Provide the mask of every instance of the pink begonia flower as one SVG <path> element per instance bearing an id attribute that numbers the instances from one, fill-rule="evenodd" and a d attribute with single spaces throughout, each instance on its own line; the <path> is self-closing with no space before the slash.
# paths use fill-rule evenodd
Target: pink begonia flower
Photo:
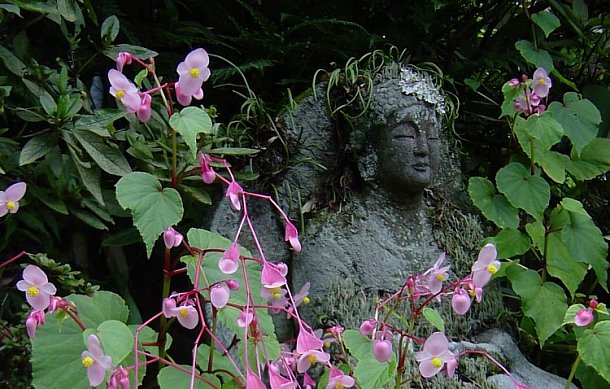
<path id="1" fill-rule="evenodd" d="M 259 376 L 257 375 L 248 367 L 247 369 L 246 380 L 246 388 L 249 389 L 267 389 L 266 387 Z"/>
<path id="2" fill-rule="evenodd" d="M 536 69 L 533 75 L 533 90 L 539 97 L 543 98 L 547 96 L 549 92 L 550 87 L 552 86 L 552 82 L 546 70 L 540 67 Z"/>
<path id="3" fill-rule="evenodd" d="M 328 353 L 318 350 L 312 349 L 300 355 L 297 364 L 297 371 L 300 373 L 305 373 L 310 367 L 316 363 L 320 363 L 325 364 L 330 361 L 330 356 Z"/>
<path id="4" fill-rule="evenodd" d="M 241 186 L 234 180 L 228 185 L 228 187 L 225 196 L 230 198 L 232 204 L 235 209 L 239 211 L 241 210 L 240 196 L 243 194 L 243 190 Z"/>
<path id="5" fill-rule="evenodd" d="M 297 337 L 296 348 L 297 353 L 303 354 L 311 350 L 321 350 L 323 346 L 323 341 L 321 340 L 312 333 L 302 324 L 300 327 L 299 333 Z"/>
<path id="6" fill-rule="evenodd" d="M 352 387 L 355 383 L 355 380 L 350 376 L 344 374 L 340 369 L 331 368 L 330 373 L 330 377 L 326 389 L 340 389 Z"/>
<path id="7" fill-rule="evenodd" d="M 594 319 L 594 316 L 593 311 L 587 308 L 583 308 L 583 309 L 578 310 L 575 315 L 575 324 L 580 327 L 589 325 Z"/>
<path id="8" fill-rule="evenodd" d="M 424 274 L 427 278 L 427 281 L 429 289 L 432 294 L 436 294 L 440 292 L 442 288 L 442 282 L 448 278 L 448 272 L 450 268 L 450 265 L 442 267 L 440 267 L 445 259 L 445 253 L 441 253 L 439 257 L 432 268 L 426 271 Z"/>
<path id="9" fill-rule="evenodd" d="M 598 308 L 599 304 L 597 300 L 593 299 L 589 301 L 588 304 L 591 309 L 596 310 Z"/>
<path id="10" fill-rule="evenodd" d="M 228 286 L 224 283 L 219 283 L 212 287 L 210 291 L 210 299 L 212 304 L 215 308 L 220 309 L 224 307 L 228 302 L 230 295 Z"/>
<path id="11" fill-rule="evenodd" d="M 237 326 L 243 328 L 249 325 L 253 320 L 254 316 L 251 310 L 243 310 L 239 315 L 237 319 Z"/>
<path id="12" fill-rule="evenodd" d="M 473 265 L 471 269 L 472 271 L 472 281 L 474 286 L 482 288 L 489 282 L 493 274 L 494 274 L 501 268 L 501 263 L 496 260 L 497 254 L 496 247 L 492 244 L 487 244 L 480 250 L 477 261 Z"/>
<path id="13" fill-rule="evenodd" d="M 107 384 L 106 389 L 118 389 L 120 385 L 122 389 L 130 389 L 130 382 L 129 378 L 128 371 L 121 366 L 115 368 Z"/>
<path id="14" fill-rule="evenodd" d="M 316 382 L 306 373 L 304 373 L 303 380 L 303 384 L 306 389 L 312 389 L 316 387 Z"/>
<path id="15" fill-rule="evenodd" d="M 32 310 L 29 314 L 25 322 L 27 333 L 30 339 L 33 340 L 35 336 L 35 334 L 37 327 L 43 325 L 45 322 L 45 314 L 43 310 Z"/>
<path id="16" fill-rule="evenodd" d="M 343 333 L 345 329 L 344 327 L 338 324 L 327 329 L 326 332 L 336 337 L 340 337 Z"/>
<path id="17" fill-rule="evenodd" d="M 283 288 L 279 287 L 271 288 L 267 288 L 263 287 L 261 290 L 260 295 L 263 298 L 267 300 L 267 304 L 276 308 L 269 308 L 270 313 L 275 314 L 280 313 L 281 309 L 285 307 L 289 304 L 289 300 L 287 296 L 287 290 Z"/>
<path id="18" fill-rule="evenodd" d="M 508 83 L 510 86 L 515 87 L 520 85 L 520 81 L 516 78 L 514 78 L 510 80 L 509 79 Z"/>
<path id="19" fill-rule="evenodd" d="M 210 157 L 202 152 L 199 153 L 200 158 L 201 176 L 203 182 L 207 184 L 211 184 L 215 181 L 216 175 L 214 171 L 210 165 L 211 160 Z"/>
<path id="20" fill-rule="evenodd" d="M 269 377 L 269 381 L 271 389 L 292 389 L 296 388 L 297 384 L 296 382 L 290 379 L 286 378 L 282 376 L 276 372 L 270 367 L 268 371 Z"/>
<path id="21" fill-rule="evenodd" d="M 125 107 L 128 112 L 132 113 L 136 113 L 140 107 L 141 103 L 141 98 L 136 86 L 125 77 L 122 73 L 112 68 L 108 73 L 108 78 L 111 85 L 110 90 L 110 94 L 119 100 Z"/>
<path id="22" fill-rule="evenodd" d="M 132 63 L 132 59 L 133 59 L 132 55 L 128 52 L 119 52 L 116 59 L 117 68 L 119 72 L 122 72 L 124 65 L 128 65 Z"/>
<path id="23" fill-rule="evenodd" d="M 468 285 L 468 292 L 471 297 L 475 297 L 476 298 L 476 302 L 479 303 L 482 301 L 483 293 L 483 288 L 474 286 L 473 282 L 469 280 Z"/>
<path id="24" fill-rule="evenodd" d="M 23 182 L 18 182 L 8 187 L 5 191 L 0 191 L 0 217 L 4 216 L 8 213 L 16 213 L 19 208 L 19 200 L 21 200 L 26 192 L 27 184 Z"/>
<path id="25" fill-rule="evenodd" d="M 164 231 L 163 236 L 164 242 L 167 249 L 171 249 L 171 248 L 180 246 L 183 240 L 183 235 L 178 232 L 170 226 Z"/>
<path id="26" fill-rule="evenodd" d="M 240 283 L 238 280 L 234 279 L 230 279 L 226 281 L 226 284 L 231 291 L 236 291 L 240 289 Z"/>
<path id="27" fill-rule="evenodd" d="M 443 366 L 451 361 L 455 358 L 454 354 L 448 350 L 448 341 L 444 334 L 440 332 L 434 332 L 425 342 L 422 351 L 417 352 L 415 356 L 416 359 L 419 363 L 419 370 L 421 375 L 426 378 L 430 378 L 442 370 Z M 448 371 L 449 378 L 451 377 L 454 371 Z"/>
<path id="28" fill-rule="evenodd" d="M 288 241 L 292 247 L 295 252 L 299 253 L 301 250 L 301 245 L 298 236 L 298 232 L 296 228 L 291 222 L 287 221 L 286 223 L 285 230 L 285 241 Z"/>
<path id="29" fill-rule="evenodd" d="M 53 284 L 48 282 L 47 275 L 38 267 L 34 265 L 28 265 L 23 272 L 23 279 L 17 282 L 17 289 L 26 293 L 26 299 L 31 306 L 36 310 L 45 310 L 50 304 L 50 296 L 55 294 L 57 290 Z"/>
<path id="30" fill-rule="evenodd" d="M 150 95 L 146 93 L 140 93 L 141 100 L 138 108 L 136 114 L 141 123 L 147 123 L 150 119 L 152 115 L 152 109 L 151 107 L 152 99 Z"/>
<path id="31" fill-rule="evenodd" d="M 112 361 L 110 356 L 104 354 L 101 345 L 99 338 L 95 334 L 90 334 L 87 339 L 88 349 L 87 351 L 83 351 L 81 355 L 82 364 L 87 370 L 88 379 L 91 386 L 99 386 L 104 380 L 106 371 L 112 369 Z"/>
<path id="32" fill-rule="evenodd" d="M 471 305 L 471 299 L 469 295 L 463 288 L 459 287 L 460 288 L 456 288 L 453 295 L 451 304 L 454 311 L 459 315 L 464 315 L 469 309 Z"/>
<path id="33" fill-rule="evenodd" d="M 370 318 L 368 319 L 363 321 L 360 326 L 359 329 L 360 334 L 364 336 L 368 336 L 372 335 L 377 326 L 377 322 L 374 318 Z"/>
<path id="34" fill-rule="evenodd" d="M 375 339 L 373 343 L 373 353 L 375 357 L 378 361 L 382 363 L 387 362 L 390 358 L 392 354 L 392 335 L 390 331 L 384 330 L 385 331 L 380 331 L 375 334 Z"/>
<path id="35" fill-rule="evenodd" d="M 181 306 L 176 306 L 176 302 L 173 298 L 169 297 L 163 300 L 163 313 L 166 318 L 176 317 L 179 323 L 184 327 L 188 329 L 192 329 L 196 327 L 199 321 L 199 316 L 196 308 L 192 305 L 190 301 L 185 301 Z"/>
<path id="36" fill-rule="evenodd" d="M 270 289 L 286 285 L 287 281 L 285 275 L 280 267 L 268 261 L 264 261 L 262 270 L 261 275 L 261 282 L 264 287 Z"/>
<path id="37" fill-rule="evenodd" d="M 191 95 L 184 94 L 179 84 L 179 81 L 174 84 L 176 95 L 176 97 L 179 103 L 183 106 L 187 106 L 191 104 L 193 97 L 197 100 L 201 100 L 203 98 L 204 94 L 204 93 L 201 87 L 195 94 Z"/>
<path id="38" fill-rule="evenodd" d="M 198 48 L 189 53 L 186 57 L 184 62 L 180 63 L 177 68 L 177 73 L 179 74 L 179 78 L 178 82 L 180 86 L 181 93 L 186 96 L 193 96 L 197 94 L 201 88 L 204 81 L 205 81 L 209 78 L 211 73 L 208 67 L 209 59 L 207 52 L 203 48 Z"/>
<path id="39" fill-rule="evenodd" d="M 219 261 L 219 268 L 222 273 L 227 274 L 232 274 L 236 272 L 240 264 L 238 263 L 240 255 L 239 248 L 236 242 L 233 242 L 230 247 L 226 249 Z"/>

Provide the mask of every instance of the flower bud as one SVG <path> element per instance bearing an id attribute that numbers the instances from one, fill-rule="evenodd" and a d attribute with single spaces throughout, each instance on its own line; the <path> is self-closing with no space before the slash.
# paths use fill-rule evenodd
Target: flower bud
<path id="1" fill-rule="evenodd" d="M 226 284 L 231 291 L 236 291 L 240 289 L 240 284 L 238 280 L 234 279 L 231 279 L 227 281 L 226 280 Z"/>
<path id="2" fill-rule="evenodd" d="M 364 336 L 371 336 L 376 327 L 377 323 L 378 322 L 374 319 L 370 318 L 362 322 L 362 323 L 359 328 L 360 334 Z"/>
<path id="3" fill-rule="evenodd" d="M 392 354 L 392 345 L 391 341 L 387 340 L 375 340 L 373 344 L 373 353 L 375 357 L 378 361 L 383 363 L 388 361 Z"/>

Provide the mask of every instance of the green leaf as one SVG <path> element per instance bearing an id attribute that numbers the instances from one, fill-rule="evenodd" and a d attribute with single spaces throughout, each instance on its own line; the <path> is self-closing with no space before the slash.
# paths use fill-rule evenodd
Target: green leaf
<path id="1" fill-rule="evenodd" d="M 39 100 L 41 104 L 42 107 L 47 114 L 48 115 L 52 117 L 55 117 L 57 113 L 57 105 L 55 101 L 50 95 L 46 94 L 43 94 L 39 96 Z"/>
<path id="2" fill-rule="evenodd" d="M 566 155 L 553 151 L 545 151 L 536 154 L 535 162 L 539 164 L 548 176 L 554 181 L 558 183 L 563 183 L 565 180 L 565 173 L 566 169 L 570 166 L 570 159 Z"/>
<path id="3" fill-rule="evenodd" d="M 265 335 L 261 338 L 257 339 L 251 338 L 248 339 L 248 361 L 252 370 L 256 372 L 257 356 L 263 354 L 271 361 L 279 359 L 280 355 L 280 346 L 279 342 L 275 336 L 271 337 Z M 238 355 L 240 356 L 242 364 L 245 365 L 246 360 L 245 357 L 245 351 L 244 346 L 245 342 L 240 341 L 238 347 Z"/>
<path id="4" fill-rule="evenodd" d="M 537 156 L 549 150 L 555 144 L 560 141 L 564 133 L 563 129 L 560 123 L 552 117 L 550 112 L 546 111 L 540 115 L 532 115 L 526 120 L 520 117 L 515 120 L 515 133 L 524 152 L 531 158 L 535 160 Z"/>
<path id="5" fill-rule="evenodd" d="M 584 86 L 582 90 L 584 97 L 590 100 L 599 110 L 602 119 L 597 136 L 603 138 L 607 138 L 610 132 L 610 90 L 608 87 L 597 85 L 593 85 L 589 84 Z"/>
<path id="6" fill-rule="evenodd" d="M 26 66 L 23 62 L 16 57 L 11 51 L 7 50 L 4 46 L 0 45 L 0 58 L 4 64 L 7 69 L 12 73 L 20 77 L 21 77 L 25 74 Z"/>
<path id="7" fill-rule="evenodd" d="M 522 164 L 513 162 L 502 168 L 498 172 L 496 176 L 496 181 L 499 191 L 504 194 L 510 203 L 515 207 L 523 209 L 531 215 L 540 220 L 550 200 L 550 188 L 547 182 L 541 177 L 532 175 Z"/>
<path id="8" fill-rule="evenodd" d="M 537 67 L 542 67 L 549 72 L 554 69 L 553 61 L 551 56 L 546 50 L 540 49 L 536 50 L 531 42 L 526 40 L 520 40 L 515 43 L 515 48 L 519 51 L 521 55 L 528 63 L 532 64 Z"/>
<path id="9" fill-rule="evenodd" d="M 142 60 L 147 60 L 152 57 L 157 57 L 158 53 L 140 46 L 125 44 L 120 44 L 118 45 L 113 45 L 104 50 L 103 49 L 103 53 L 112 60 L 115 61 L 117 57 L 120 52 L 128 52 L 134 56 Z"/>
<path id="10" fill-rule="evenodd" d="M 20 17 L 22 17 L 22 15 L 20 13 L 20 9 L 18 6 L 10 4 L 0 4 L 0 9 L 2 9 L 6 11 L 17 15 Z"/>
<path id="11" fill-rule="evenodd" d="M 214 370 L 218 370 L 218 378 L 222 377 L 223 381 L 226 382 L 232 380 L 232 376 L 220 370 L 224 370 L 232 373 L 237 376 L 240 376 L 234 365 L 230 362 L 228 357 L 226 357 L 215 348 L 213 351 L 213 363 L 212 367 Z M 198 366 L 207 368 L 209 360 L 210 354 L 213 350 L 206 344 L 200 344 L 197 350 L 196 361 Z"/>
<path id="12" fill-rule="evenodd" d="M 77 19 L 76 10 L 78 6 L 75 2 L 75 0 L 57 0 L 57 8 L 59 12 L 63 19 L 70 22 L 75 22 Z"/>
<path id="13" fill-rule="evenodd" d="M 132 244 L 137 243 L 141 241 L 141 237 L 136 227 L 131 227 L 125 230 L 120 231 L 110 235 L 101 242 L 102 246 L 126 246 Z"/>
<path id="14" fill-rule="evenodd" d="M 187 240 L 190 246 L 201 249 L 215 248 L 224 250 L 228 248 L 232 242 L 218 234 L 206 230 L 193 228 L 188 231 Z M 223 252 L 209 252 L 204 257 L 201 263 L 201 270 L 206 277 L 200 277 L 198 288 L 203 290 L 209 286 L 206 282 L 213 283 L 227 279 L 227 275 L 221 272 L 217 265 Z M 260 281 L 261 271 L 261 266 L 253 261 L 246 261 L 246 267 L 252 298 L 255 305 L 263 305 L 267 303 L 260 295 L 263 286 Z M 237 319 L 241 311 L 228 306 L 218 311 L 218 317 L 228 329 L 236 333 L 239 338 L 243 337 L 243 328 L 237 327 Z M 270 314 L 265 310 L 256 310 L 259 324 L 266 335 L 271 336 L 275 334 L 274 326 Z M 247 299 L 246 291 L 244 286 L 237 291 L 232 291 L 228 302 L 242 306 L 246 305 Z M 187 265 L 187 271 L 191 281 L 195 282 L 195 268 L 197 261 L 197 257 L 185 256 L 180 259 Z M 239 280 L 243 284 L 244 277 L 242 267 L 230 276 Z M 246 256 L 251 256 L 248 250 L 240 246 L 240 254 Z M 205 298 L 209 298 L 208 291 L 201 291 Z"/>
<path id="15" fill-rule="evenodd" d="M 103 21 L 101 28 L 101 36 L 102 40 L 109 43 L 114 41 L 118 35 L 120 28 L 120 24 L 119 20 L 115 15 L 111 15 Z"/>
<path id="16" fill-rule="evenodd" d="M 118 365 L 133 351 L 134 343 L 134 337 L 130 329 L 122 322 L 115 320 L 109 320 L 100 324 L 97 328 L 96 334 L 99 338 L 103 347 L 104 353 L 111 356 L 113 365 Z"/>
<path id="17" fill-rule="evenodd" d="M 519 225 L 519 217 L 517 209 L 510 204 L 504 195 L 500 194 L 496 194 L 495 188 L 489 180 L 481 177 L 471 177 L 469 180 L 468 191 L 469 195 L 473 202 L 481 211 L 486 218 L 492 221 L 499 227 L 504 227 L 517 228 Z"/>
<path id="18" fill-rule="evenodd" d="M 578 287 L 586 275 L 588 267 L 585 263 L 580 263 L 570 256 L 568 251 L 561 237 L 561 232 L 550 233 L 547 240 L 546 259 L 547 272 L 552 276 L 560 279 L 566 287 L 573 298 Z M 544 252 L 544 247 L 541 251 Z"/>
<path id="19" fill-rule="evenodd" d="M 572 5 L 572 10 L 574 15 L 578 20 L 582 22 L 586 22 L 589 18 L 587 5 L 586 5 L 584 0 L 573 0 Z"/>
<path id="20" fill-rule="evenodd" d="M 514 106 L 514 102 L 523 91 L 520 87 L 511 86 L 508 81 L 502 86 L 503 98 L 504 96 L 503 102 L 501 106 L 501 113 L 500 117 L 507 116 L 513 116 L 516 112 Z M 517 118 L 523 120 L 523 119 L 519 117 Z"/>
<path id="21" fill-rule="evenodd" d="M 556 284 L 551 282 L 543 282 L 537 272 L 512 265 L 505 273 L 511 282 L 514 291 L 521 297 L 522 303 L 522 308 L 525 315 L 533 319 L 536 325 L 536 329 L 541 349 L 545 342 L 556 330 L 560 328 L 567 309 L 566 297 L 562 288 Z"/>
<path id="22" fill-rule="evenodd" d="M 82 209 L 74 207 L 70 209 L 70 213 L 85 223 L 94 228 L 101 230 L 108 230 L 108 228 L 97 216 L 90 212 Z"/>
<path id="23" fill-rule="evenodd" d="M 91 157 L 98 165 L 103 170 L 110 174 L 120 176 L 124 176 L 132 172 L 131 167 L 121 152 L 117 148 L 111 147 L 105 143 L 104 139 L 98 135 L 87 131 L 73 131 L 72 133 L 79 142 Z"/>
<path id="24" fill-rule="evenodd" d="M 583 362 L 590 367 L 596 370 L 598 374 L 610 384 L 610 365 L 608 362 L 610 359 L 610 321 L 601 321 L 596 324 L 594 328 L 585 330 L 577 345 L 578 352 Z"/>
<path id="25" fill-rule="evenodd" d="M 116 183 L 116 195 L 119 203 L 123 209 L 131 209 L 134 225 L 138 228 L 146 246 L 148 258 L 150 256 L 155 242 L 162 232 L 169 227 L 176 224 L 182 219 L 183 213 L 182 201 L 179 193 L 174 188 L 163 188 L 157 178 L 150 174 L 142 172 L 134 172 L 123 177 Z"/>
<path id="26" fill-rule="evenodd" d="M 222 148 L 216 148 L 205 152 L 209 154 L 224 155 L 241 156 L 248 155 L 254 155 L 260 152 L 261 150 L 249 148 L 237 148 L 226 147 Z"/>
<path id="27" fill-rule="evenodd" d="M 519 230 L 511 228 L 504 228 L 493 238 L 498 254 L 498 258 L 509 258 L 524 254 L 530 249 L 530 241 L 527 235 L 521 233 Z"/>
<path id="28" fill-rule="evenodd" d="M 92 166 L 89 168 L 85 167 L 78 157 L 73 147 L 68 147 L 69 151 L 71 155 L 75 166 L 81 178 L 81 180 L 85 187 L 101 205 L 105 205 L 101 190 L 100 177 L 101 173 L 99 168 L 95 165 L 91 164 Z"/>
<path id="29" fill-rule="evenodd" d="M 195 159 L 198 149 L 197 144 L 197 136 L 199 133 L 212 134 L 212 123 L 210 117 L 204 109 L 196 107 L 185 107 L 182 111 L 174 113 L 169 120 L 170 126 L 183 137 L 185 141 L 192 153 Z"/>
<path id="30" fill-rule="evenodd" d="M 550 34 L 560 26 L 560 20 L 548 9 L 537 13 L 532 14 L 532 20 L 537 26 L 541 28 L 547 38 Z"/>
<path id="31" fill-rule="evenodd" d="M 445 327 L 443 319 L 441 317 L 437 311 L 431 308 L 427 307 L 425 307 L 422 312 L 424 316 L 428 321 L 428 322 L 436 328 L 441 332 L 445 332 Z"/>
<path id="32" fill-rule="evenodd" d="M 107 320 L 115 320 L 125 323 L 129 314 L 127 306 L 122 298 L 118 295 L 114 293 L 106 291 L 97 291 L 91 296 L 73 294 L 65 297 L 74 303 L 78 309 L 79 315 L 87 327 L 95 328 L 100 324 Z"/>
<path id="33" fill-rule="evenodd" d="M 356 330 L 346 330 L 343 335 L 344 342 L 351 355 L 357 358 L 358 362 L 354 370 L 354 376 L 362 388 L 380 388 L 385 387 L 386 383 L 393 379 L 396 372 L 396 356 L 394 352 L 389 361 L 384 363 L 377 361 L 372 351 L 372 343 L 370 339 L 362 335 Z"/>
<path id="34" fill-rule="evenodd" d="M 586 99 L 582 99 L 579 95 L 573 92 L 566 92 L 563 98 L 563 104 L 556 101 L 552 102 L 548 107 L 557 121 L 561 123 L 566 134 L 571 141 L 577 153 L 580 154 L 584 147 L 592 141 L 596 136 L 598 132 L 598 127 L 601 122 L 601 116 L 598 110 L 593 103 Z"/>
<path id="35" fill-rule="evenodd" d="M 209 194 L 206 190 L 202 188 L 198 188 L 190 187 L 182 184 L 179 188 L 189 195 L 195 200 L 203 204 L 208 205 L 212 205 L 212 200 Z"/>
<path id="36" fill-rule="evenodd" d="M 525 225 L 525 229 L 534 245 L 537 247 L 540 252 L 544 251 L 545 228 L 542 222 L 538 221 L 534 221 Z"/>
<path id="37" fill-rule="evenodd" d="M 576 372 L 576 376 L 581 383 L 581 387 L 586 388 L 602 388 L 608 386 L 608 381 L 604 380 L 596 371 L 596 370 L 588 366 L 584 363 L 580 363 L 578 367 Z"/>
<path id="38" fill-rule="evenodd" d="M 28 187 L 28 191 L 44 204 L 51 209 L 61 214 L 68 215 L 68 210 L 66 205 L 62 198 L 60 197 L 54 192 L 50 190 L 31 185 Z"/>
<path id="39" fill-rule="evenodd" d="M 562 325 L 570 324 L 574 324 L 575 322 L 575 316 L 578 311 L 585 308 L 586 307 L 582 304 L 574 304 L 570 306 L 569 306 L 568 310 L 567 310 L 563 320 Z"/>
<path id="40" fill-rule="evenodd" d="M 127 116 L 127 111 L 116 109 L 99 109 L 95 111 L 94 115 L 78 115 L 78 118 L 75 123 L 76 130 L 84 130 L 92 132 L 103 137 L 111 137 L 108 129 L 113 123 L 113 122 Z"/>
<path id="41" fill-rule="evenodd" d="M 33 162 L 40 158 L 41 158 L 54 148 L 57 144 L 55 137 L 49 133 L 45 133 L 34 137 L 29 140 L 23 147 L 19 156 L 19 166 L 23 166 Z"/>
<path id="42" fill-rule="evenodd" d="M 566 168 L 570 174 L 572 174 L 576 180 L 588 180 L 598 176 L 610 170 L 610 139 L 606 138 L 595 138 L 582 149 L 579 156 L 574 156 L 572 162 L 567 164 Z"/>
<path id="43" fill-rule="evenodd" d="M 351 355 L 358 359 L 365 359 L 369 356 L 372 351 L 372 343 L 371 339 L 367 337 L 360 334 L 358 330 L 350 330 L 345 330 L 342 336 L 343 340 Z"/>
<path id="44" fill-rule="evenodd" d="M 179 365 L 184 371 L 179 370 L 170 366 L 163 368 L 159 373 L 157 377 L 158 385 L 162 389 L 191 388 L 191 376 L 190 371 L 194 368 L 189 365 Z M 205 381 L 201 379 L 201 374 L 195 379 L 193 388 L 198 389 L 206 389 L 212 387 L 220 387 L 222 386 L 218 378 L 207 374 L 203 377 Z"/>

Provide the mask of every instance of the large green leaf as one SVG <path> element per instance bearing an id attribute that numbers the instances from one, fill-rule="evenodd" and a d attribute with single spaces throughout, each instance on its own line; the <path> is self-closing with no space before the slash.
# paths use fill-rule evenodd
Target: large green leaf
<path id="1" fill-rule="evenodd" d="M 174 113 L 169 120 L 170 126 L 183 137 L 195 158 L 198 150 L 197 143 L 197 135 L 200 133 L 211 134 L 213 130 L 211 119 L 204 109 L 196 107 L 185 107 L 182 111 Z"/>
<path id="2" fill-rule="evenodd" d="M 147 254 L 149 258 L 155 242 L 164 230 L 182 220 L 183 212 L 182 200 L 179 193 L 174 188 L 164 188 L 156 177 L 150 174 L 142 172 L 134 172 L 123 177 L 116 183 L 116 194 L 119 204 L 125 209 L 131 209 L 134 224 L 139 230 L 147 249 Z"/>
<path id="3" fill-rule="evenodd" d="M 595 138 L 583 148 L 579 155 L 574 155 L 571 163 L 567 164 L 566 169 L 578 180 L 588 180 L 598 176 L 610 170 L 610 139 L 606 138 Z"/>
<path id="4" fill-rule="evenodd" d="M 530 248 L 530 241 L 527 235 L 523 234 L 519 230 L 511 228 L 504 228 L 493 238 L 498 254 L 498 258 L 511 258 L 526 253 Z"/>
<path id="5" fill-rule="evenodd" d="M 49 133 L 45 133 L 34 137 L 29 140 L 23 147 L 20 154 L 19 159 L 19 167 L 33 162 L 45 155 L 55 147 L 57 147 L 57 143 L 55 137 Z"/>
<path id="6" fill-rule="evenodd" d="M 218 376 L 223 378 L 224 381 L 228 381 L 232 379 L 231 375 L 226 373 L 228 372 L 233 374 L 236 376 L 240 376 L 234 365 L 230 362 L 229 358 L 226 357 L 215 348 L 213 349 L 206 344 L 200 344 L 197 350 L 196 361 L 198 366 L 205 372 L 209 365 L 210 354 L 213 353 L 212 370 L 218 370 Z"/>
<path id="7" fill-rule="evenodd" d="M 519 227 L 519 218 L 517 209 L 510 204 L 504 195 L 500 194 L 496 194 L 495 188 L 491 182 L 485 178 L 479 177 L 471 177 L 469 180 L 468 191 L 469 195 L 474 203 L 488 219 L 493 221 L 496 225 L 502 228 L 506 227 L 515 228 Z"/>
<path id="8" fill-rule="evenodd" d="M 570 256 L 579 262 L 590 264 L 593 268 L 602 287 L 607 290 L 607 276 L 608 262 L 605 260 L 608 252 L 608 247 L 599 229 L 595 224 L 590 216 L 584 209 L 581 203 L 576 200 L 568 198 L 564 198 L 556 209 L 551 214 L 550 224 L 552 228 L 560 230 L 562 240 L 566 247 Z"/>
<path id="9" fill-rule="evenodd" d="M 95 165 L 91 164 L 92 166 L 89 168 L 85 167 L 78 157 L 76 152 L 71 146 L 69 150 L 74 162 L 74 166 L 75 166 L 78 172 L 85 187 L 94 197 L 101 205 L 105 205 L 104 199 L 103 199 L 101 187 L 100 178 L 101 173 L 99 168 Z"/>
<path id="10" fill-rule="evenodd" d="M 65 297 L 74 303 L 78 309 L 79 315 L 87 327 L 96 328 L 98 325 L 107 320 L 116 320 L 122 322 L 127 320 L 129 313 L 127 306 L 122 298 L 118 295 L 114 293 L 106 291 L 97 291 L 91 296 L 73 294 Z"/>
<path id="11" fill-rule="evenodd" d="M 549 9 L 539 12 L 532 14 L 532 20 L 537 26 L 541 28 L 547 38 L 554 30 L 556 30 L 560 26 L 560 22 L 559 18 L 552 13 Z"/>
<path id="12" fill-rule="evenodd" d="M 241 288 L 237 291 L 231 291 L 229 303 L 246 306 L 247 298 L 243 272 L 240 266 L 236 272 L 230 275 L 222 273 L 217 265 L 223 253 L 219 252 L 209 252 L 204 257 L 201 264 L 201 271 L 206 277 L 200 276 L 198 288 L 205 289 L 210 284 L 223 280 L 236 279 L 240 282 Z M 201 249 L 226 249 L 230 246 L 231 241 L 215 233 L 206 230 L 193 228 L 188 231 L 187 238 L 190 246 Z M 260 265 L 253 261 L 246 261 L 246 268 L 251 293 L 254 304 L 266 306 L 267 302 L 260 295 L 263 286 L 260 281 L 261 271 Z M 218 317 L 226 327 L 243 338 L 243 328 L 237 327 L 237 318 L 242 311 L 228 306 L 218 311 Z M 275 336 L 274 326 L 271 317 L 267 311 L 258 309 L 256 313 L 261 328 L 265 334 L 271 337 Z M 195 268 L 198 257 L 186 256 L 181 259 L 187 266 L 187 270 L 192 282 L 195 282 Z M 240 246 L 240 254 L 246 256 L 252 256 L 246 249 Z M 205 298 L 210 299 L 207 291 L 201 292 Z"/>
<path id="13" fill-rule="evenodd" d="M 585 330 L 577 345 L 577 349 L 582 360 L 585 364 L 596 370 L 598 374 L 602 377 L 610 384 L 610 364 L 607 362 L 610 361 L 610 321 L 601 321 L 596 324 L 594 328 Z"/>
<path id="14" fill-rule="evenodd" d="M 186 365 L 177 365 L 182 369 L 180 370 L 170 366 L 163 368 L 159 373 L 157 378 L 160 389 L 191 388 L 191 374 L 192 366 Z M 202 376 L 205 381 L 200 378 L 201 376 L 195 378 L 193 389 L 207 389 L 215 387 L 219 388 L 222 386 L 220 381 L 215 376 L 206 374 Z"/>
<path id="15" fill-rule="evenodd" d="M 595 138 L 598 132 L 598 126 L 601 122 L 601 116 L 598 110 L 593 103 L 586 99 L 582 99 L 579 95 L 573 92 L 566 92 L 563 98 L 563 104 L 557 101 L 553 102 L 549 105 L 549 109 L 555 118 L 561 123 L 566 134 L 571 141 L 578 155 L 585 146 Z"/>
<path id="16" fill-rule="evenodd" d="M 104 353 L 111 356 L 112 358 L 113 365 L 120 365 L 126 357 L 133 351 L 134 343 L 134 337 L 130 329 L 123 322 L 115 320 L 108 320 L 98 325 L 96 333 L 103 345 Z"/>
<path id="17" fill-rule="evenodd" d="M 541 349 L 545 342 L 555 331 L 561 327 L 566 312 L 568 308 L 564 291 L 559 285 L 551 282 L 543 282 L 537 272 L 517 266 L 512 266 L 505 272 L 511 283 L 514 291 L 521 297 L 522 305 L 522 309 L 525 315 L 533 319 L 535 323 L 537 333 Z"/>
<path id="18" fill-rule="evenodd" d="M 550 200 L 550 188 L 547 182 L 541 177 L 533 175 L 520 163 L 513 162 L 502 168 L 498 172 L 496 176 L 496 181 L 499 191 L 505 195 L 507 199 L 513 206 L 523 209 L 531 215 L 540 220 Z"/>
<path id="19" fill-rule="evenodd" d="M 119 52 L 128 52 L 139 59 L 147 61 L 150 57 L 155 57 L 159 54 L 156 52 L 140 46 L 125 44 L 119 44 L 117 45 L 113 45 L 104 50 L 103 53 L 112 60 L 115 61 L 117 57 Z"/>
<path id="20" fill-rule="evenodd" d="M 544 151 L 536 154 L 535 158 L 535 162 L 539 164 L 548 176 L 554 181 L 558 183 L 563 183 L 565 180 L 565 171 L 570 165 L 570 160 L 568 156 L 555 151 Z"/>
<path id="21" fill-rule="evenodd" d="M 88 131 L 81 131 L 77 130 L 72 132 L 74 136 L 100 168 L 110 174 L 120 176 L 124 176 L 132 172 L 131 167 L 121 152 L 117 148 L 109 146 L 105 141 L 103 137 Z"/>
<path id="22" fill-rule="evenodd" d="M 586 275 L 588 268 L 586 264 L 578 262 L 574 258 L 570 256 L 568 251 L 561 237 L 561 231 L 550 233 L 547 239 L 546 260 L 546 264 L 548 273 L 553 276 L 560 279 L 573 297 L 578 287 Z"/>
<path id="23" fill-rule="evenodd" d="M 377 361 L 372 351 L 372 341 L 368 338 L 362 335 L 356 330 L 346 330 L 343 335 L 344 342 L 351 355 L 357 358 L 358 362 L 354 370 L 354 375 L 358 382 L 362 388 L 384 388 L 386 384 L 393 379 L 396 372 L 396 355 L 394 352 L 389 361 L 384 363 Z"/>
<path id="24" fill-rule="evenodd" d="M 554 68 L 553 61 L 551 56 L 546 50 L 540 49 L 536 49 L 533 44 L 529 41 L 525 40 L 520 40 L 515 43 L 515 46 L 525 60 L 530 63 L 537 67 L 542 67 L 548 71 L 546 72 L 551 72 Z"/>

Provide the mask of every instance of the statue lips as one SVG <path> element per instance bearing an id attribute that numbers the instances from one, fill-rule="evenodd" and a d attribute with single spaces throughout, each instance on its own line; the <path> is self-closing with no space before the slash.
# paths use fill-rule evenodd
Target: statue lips
<path id="1" fill-rule="evenodd" d="M 420 161 L 411 165 L 414 170 L 421 172 L 426 172 L 430 167 L 429 163 L 424 161 Z"/>

